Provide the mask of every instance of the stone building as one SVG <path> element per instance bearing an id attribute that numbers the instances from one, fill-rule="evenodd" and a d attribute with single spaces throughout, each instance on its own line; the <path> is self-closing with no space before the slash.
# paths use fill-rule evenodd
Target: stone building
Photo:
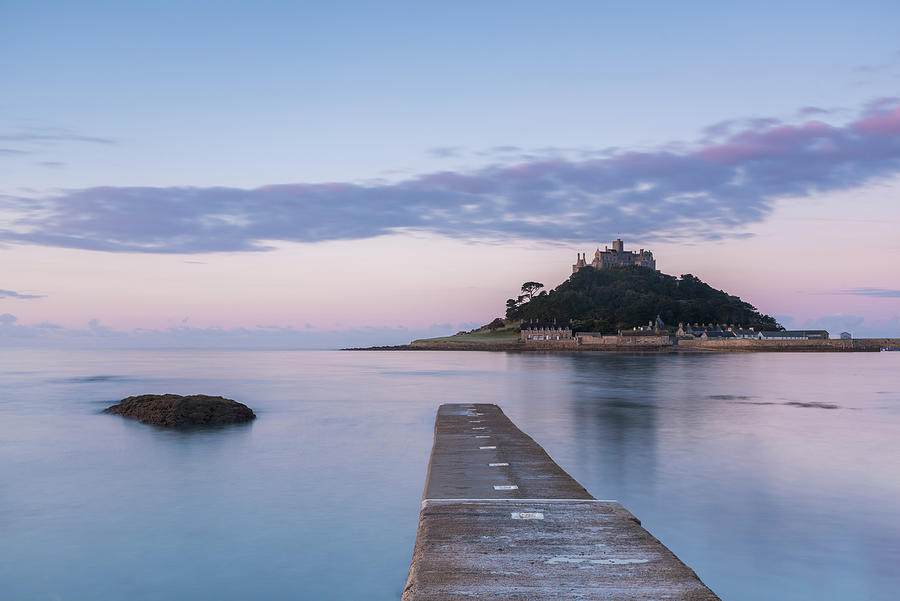
<path id="1" fill-rule="evenodd" d="M 747 328 L 725 324 L 686 324 L 680 323 L 676 336 L 683 339 L 715 340 L 728 339 L 786 340 L 821 340 L 830 338 L 828 332 L 823 330 L 777 331 L 756 331 L 753 327 Z"/>
<path id="2" fill-rule="evenodd" d="M 667 332 L 665 324 L 659 315 L 657 315 L 656 319 L 649 321 L 647 326 L 637 326 L 630 330 L 620 330 L 618 334 L 623 335 L 627 333 L 640 332 Z"/>
<path id="3" fill-rule="evenodd" d="M 576 345 L 592 347 L 596 346 L 615 347 L 635 346 L 644 347 L 672 346 L 672 342 L 668 332 L 653 330 L 629 330 L 622 331 L 618 334 L 605 335 L 597 332 L 581 332 L 574 334 Z"/>
<path id="4" fill-rule="evenodd" d="M 762 331 L 758 332 L 758 339 L 763 340 L 825 340 L 829 339 L 829 333 L 824 330 L 804 330 L 794 331 L 786 330 L 784 331 Z"/>
<path id="5" fill-rule="evenodd" d="M 607 247 L 602 251 L 598 248 L 591 263 L 586 263 L 586 253 L 578 253 L 576 264 L 572 265 L 574 273 L 585 267 L 591 267 L 595 269 L 600 269 L 614 267 L 623 267 L 635 265 L 656 270 L 656 263 L 651 251 L 642 249 L 637 252 L 624 250 L 624 242 L 620 239 L 616 239 L 612 244 L 612 248 Z"/>
<path id="6" fill-rule="evenodd" d="M 559 340 L 573 340 L 571 323 L 545 323 L 533 322 L 531 323 L 523 323 L 520 328 L 520 337 L 523 342 L 534 341 Z"/>
<path id="7" fill-rule="evenodd" d="M 706 340 L 711 339 L 723 339 L 738 338 L 743 339 L 758 338 L 759 332 L 755 331 L 753 327 L 745 328 L 740 325 L 736 326 L 733 324 L 701 324 L 679 323 L 679 327 L 676 333 L 677 338 L 698 339 Z"/>

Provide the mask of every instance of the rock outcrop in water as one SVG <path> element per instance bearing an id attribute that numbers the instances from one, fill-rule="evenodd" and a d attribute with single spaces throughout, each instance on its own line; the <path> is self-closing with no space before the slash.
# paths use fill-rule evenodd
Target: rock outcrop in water
<path id="1" fill-rule="evenodd" d="M 181 427 L 212 426 L 246 422 L 256 417 L 252 410 L 244 404 L 219 396 L 197 395 L 183 396 L 172 394 L 155 395 L 149 394 L 129 397 L 105 409 L 104 413 L 116 414 L 145 423 L 160 426 L 177 428 Z"/>

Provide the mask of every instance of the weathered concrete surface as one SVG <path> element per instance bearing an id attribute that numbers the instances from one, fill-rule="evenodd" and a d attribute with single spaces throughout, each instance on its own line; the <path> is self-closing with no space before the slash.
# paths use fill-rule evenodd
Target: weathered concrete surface
<path id="1" fill-rule="evenodd" d="M 617 502 L 595 500 L 529 437 L 519 431 L 496 405 L 443 405 L 438 412 L 435 435 L 416 543 L 403 601 L 436 601 L 468 599 L 539 600 L 570 599 L 597 600 L 653 600 L 712 601 L 718 599 L 687 566 L 640 526 L 640 522 Z"/>
<path id="2" fill-rule="evenodd" d="M 589 493 L 576 481 L 556 464 L 536 442 L 516 427 L 496 405 L 486 404 L 471 405 L 445 404 L 439 408 L 435 426 L 435 438 L 423 499 L 559 498 L 566 499 L 592 499 Z M 494 485 L 518 485 L 518 490 L 495 490 Z M 508 463 L 501 466 L 491 464 Z"/>

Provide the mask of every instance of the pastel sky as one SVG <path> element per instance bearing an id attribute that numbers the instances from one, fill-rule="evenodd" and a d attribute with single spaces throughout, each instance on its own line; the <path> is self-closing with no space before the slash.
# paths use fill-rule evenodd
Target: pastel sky
<path id="1" fill-rule="evenodd" d="M 665 273 L 690 273 L 743 298 L 789 327 L 819 327 L 860 336 L 900 335 L 900 6 L 894 1 L 713 3 L 709 2 L 309 2 L 4 2 L 0 30 L 0 344 L 311 347 L 398 343 L 490 322 L 527 279 L 555 286 L 568 277 L 577 252 L 591 252 L 621 235 L 628 248 L 650 248 Z"/>

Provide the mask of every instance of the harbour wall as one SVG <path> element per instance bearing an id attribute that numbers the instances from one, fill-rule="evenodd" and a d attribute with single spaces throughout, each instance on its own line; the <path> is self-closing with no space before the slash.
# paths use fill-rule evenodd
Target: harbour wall
<path id="1" fill-rule="evenodd" d="M 729 351 L 810 352 L 873 352 L 890 345 L 892 340 L 895 346 L 900 344 L 900 339 L 838 339 L 816 340 L 769 340 L 747 339 L 704 340 L 688 339 L 678 339 L 677 344 L 678 348 L 689 349 Z"/>

